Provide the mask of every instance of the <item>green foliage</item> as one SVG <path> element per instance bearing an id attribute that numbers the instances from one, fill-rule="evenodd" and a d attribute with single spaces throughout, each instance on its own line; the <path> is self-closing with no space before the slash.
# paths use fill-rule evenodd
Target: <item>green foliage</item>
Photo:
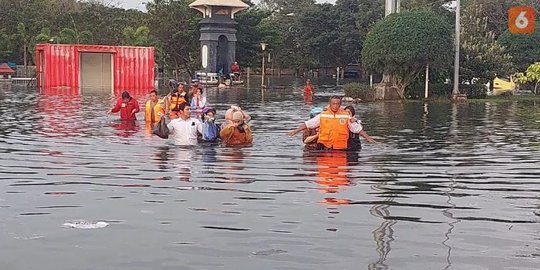
<path id="1" fill-rule="evenodd" d="M 57 38 L 59 43 L 66 44 L 84 44 L 88 43 L 91 39 L 92 38 L 92 34 L 90 31 L 86 31 L 78 32 L 76 30 L 69 28 L 64 28 L 60 31 L 59 35 L 60 34 Z"/>
<path id="2" fill-rule="evenodd" d="M 472 16 L 472 20 L 480 20 L 483 24 L 486 33 L 492 33 L 496 39 L 504 32 L 508 29 L 508 9 L 514 6 L 532 6 L 538 11 L 540 7 L 540 2 L 536 0 L 467 0 L 462 2 L 462 12 L 461 14 L 462 18 L 461 22 L 463 29 L 471 26 L 469 23 L 473 21 L 466 18 Z"/>
<path id="3" fill-rule="evenodd" d="M 496 41 L 497 31 L 489 29 L 489 19 L 487 15 L 483 14 L 483 4 L 475 5 L 470 4 L 465 7 L 461 20 L 463 26 L 461 34 L 461 58 L 460 73 L 462 80 L 470 82 L 476 77 L 481 83 L 485 83 L 493 78 L 497 75 L 508 75 L 512 68 L 511 56 L 505 52 L 503 47 Z"/>
<path id="4" fill-rule="evenodd" d="M 452 92 L 453 88 L 453 84 L 437 83 L 430 83 L 428 91 L 429 91 L 429 98 L 451 97 Z M 406 89 L 405 96 L 409 99 L 420 99 L 424 98 L 425 84 L 414 81 L 416 82 L 410 85 Z"/>
<path id="5" fill-rule="evenodd" d="M 51 31 L 50 28 L 46 27 L 45 27 L 43 28 L 42 28 L 40 33 L 34 38 L 34 43 L 36 44 L 45 43 L 49 43 L 55 40 L 56 39 L 58 39 L 58 37 L 54 37 L 51 35 Z"/>
<path id="6" fill-rule="evenodd" d="M 5 29 L 0 29 L 0 63 L 6 61 L 9 56 L 12 52 L 12 44 L 9 36 L 6 32 Z"/>
<path id="7" fill-rule="evenodd" d="M 521 73 L 516 74 L 516 78 L 515 79 L 518 83 L 522 84 L 529 83 L 535 83 L 534 92 L 536 94 L 538 93 L 537 89 L 540 82 L 540 62 L 536 62 L 536 63 L 530 65 L 527 69 L 525 74 Z"/>
<path id="8" fill-rule="evenodd" d="M 375 99 L 375 89 L 369 86 L 369 85 L 358 83 L 348 83 L 343 86 L 344 90 L 345 96 L 357 99 L 357 98 L 362 100 L 363 101 L 374 101 Z"/>
<path id="9" fill-rule="evenodd" d="M 126 27 L 123 32 L 124 38 L 122 45 L 139 46 L 151 46 L 155 43 L 152 39 L 152 37 L 150 34 L 150 29 L 145 26 L 141 26 L 137 28 L 136 29 L 132 27 Z"/>
<path id="10" fill-rule="evenodd" d="M 12 49 L 7 50 L 0 48 L 5 53 L 11 51 L 6 57 L 19 63 L 23 63 L 24 48 L 27 48 L 26 52 L 29 57 L 29 64 L 32 64 L 35 50 L 35 44 L 44 42 L 65 43 L 87 43 L 120 45 L 123 37 L 122 32 L 127 26 L 137 27 L 144 23 L 147 15 L 140 11 L 123 9 L 105 5 L 97 1 L 57 0 L 0 0 L 0 29 L 5 29 L 3 33 L 8 34 Z"/>
<path id="11" fill-rule="evenodd" d="M 164 67 L 176 70 L 183 69 L 191 74 L 200 67 L 199 30 L 199 23 L 201 16 L 198 12 L 192 9 L 187 6 L 193 1 L 187 0 L 155 0 L 150 2 L 146 5 L 148 12 L 147 26 L 160 47 L 158 58 L 159 64 Z"/>
<path id="12" fill-rule="evenodd" d="M 466 94 L 468 98 L 477 99 L 481 98 L 485 98 L 487 95 L 487 90 L 486 85 L 482 84 L 460 84 L 459 86 L 460 92 Z"/>
<path id="13" fill-rule="evenodd" d="M 540 43 L 540 21 L 536 21 L 536 27 L 535 31 L 531 34 L 513 34 L 508 31 L 506 31 L 498 38 L 498 42 L 505 47 L 505 52 L 511 55 L 514 66 L 518 71 L 522 71 L 526 70 L 528 66 L 537 61 L 540 60 L 540 46 L 538 46 Z"/>
<path id="14" fill-rule="evenodd" d="M 452 43 L 450 27 L 443 17 L 427 11 L 416 11 L 389 15 L 373 27 L 366 40 L 362 52 L 362 61 L 365 67 L 371 71 L 390 74 L 393 78 L 392 83 L 403 93 L 406 86 L 410 84 L 424 68 L 428 64 L 435 69 L 447 66 L 451 59 Z"/>
<path id="15" fill-rule="evenodd" d="M 268 42 L 270 40 L 275 41 L 277 38 L 277 33 L 270 31 L 272 30 L 261 27 L 261 22 L 270 15 L 270 12 L 262 10 L 256 7 L 252 7 L 247 10 L 235 15 L 235 19 L 238 23 L 237 29 L 236 58 L 240 65 L 245 66 L 259 66 L 261 59 L 260 50 L 261 52 L 260 43 L 264 41 Z"/>

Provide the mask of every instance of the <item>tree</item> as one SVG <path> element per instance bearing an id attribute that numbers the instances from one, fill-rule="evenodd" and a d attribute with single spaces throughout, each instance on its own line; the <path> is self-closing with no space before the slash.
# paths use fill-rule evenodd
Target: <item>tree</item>
<path id="1" fill-rule="evenodd" d="M 152 46 L 154 43 L 150 34 L 150 29 L 145 26 L 141 26 L 137 28 L 136 29 L 132 27 L 126 27 L 123 32 L 124 37 L 123 42 L 122 44 L 126 45 L 135 46 Z"/>
<path id="2" fill-rule="evenodd" d="M 20 22 L 17 26 L 17 33 L 13 35 L 13 39 L 19 44 L 22 45 L 21 50 L 22 48 L 24 71 L 25 69 L 25 76 L 27 76 L 28 72 L 28 53 L 30 42 L 30 36 L 24 23 Z"/>
<path id="3" fill-rule="evenodd" d="M 462 2 L 462 24 L 464 28 L 468 26 L 463 19 L 472 15 L 473 19 L 485 18 L 482 22 L 484 25 L 485 31 L 493 34 L 496 39 L 504 32 L 508 29 L 508 9 L 514 6 L 532 6 L 536 8 L 537 15 L 540 7 L 540 2 L 536 0 L 467 0 Z"/>
<path id="4" fill-rule="evenodd" d="M 534 92 L 535 94 L 539 93 L 537 91 L 538 85 L 540 82 L 540 62 L 536 62 L 528 67 L 525 74 L 521 73 L 516 74 L 516 80 L 517 82 L 522 84 L 527 83 L 535 83 Z"/>
<path id="5" fill-rule="evenodd" d="M 9 36 L 6 32 L 5 29 L 0 29 L 0 63 L 7 59 L 12 52 L 12 44 Z"/>
<path id="6" fill-rule="evenodd" d="M 428 11 L 415 11 L 392 14 L 375 24 L 372 30 L 368 35 L 362 51 L 362 62 L 368 70 L 390 75 L 390 83 L 397 88 L 402 98 L 405 89 L 425 68 L 429 64 L 431 68 L 439 68 L 447 66 L 451 60 L 452 50 L 452 42 L 450 25 L 440 16 Z"/>
<path id="7" fill-rule="evenodd" d="M 489 24 L 488 17 L 482 15 L 482 5 L 477 6 L 469 5 L 465 7 L 463 16 L 461 16 L 461 21 L 464 26 L 461 32 L 461 56 L 460 75 L 465 80 L 471 82 L 475 79 L 479 79 L 479 83 L 485 83 L 491 80 L 497 75 L 507 75 L 510 73 L 512 66 L 511 56 L 505 52 L 503 47 L 496 41 L 496 32 L 488 28 Z"/>
<path id="8" fill-rule="evenodd" d="M 68 28 L 63 28 L 60 32 L 59 39 L 59 43 L 66 44 L 79 44 L 83 43 L 84 44 L 89 43 L 92 37 L 92 33 L 89 31 L 83 31 L 79 32 L 74 29 Z"/>
<path id="9" fill-rule="evenodd" d="M 170 66 L 173 70 L 183 69 L 191 75 L 200 67 L 199 30 L 199 22 L 201 18 L 200 14 L 188 6 L 193 1 L 187 0 L 155 0 L 147 3 L 148 16 L 147 25 L 160 46 L 162 51 L 164 52 L 159 60 L 162 66 Z"/>
<path id="10" fill-rule="evenodd" d="M 34 44 L 46 43 L 50 43 L 52 39 L 53 40 L 57 40 L 59 38 L 54 36 L 53 35 L 52 37 L 50 28 L 46 27 L 43 27 L 40 32 L 34 39 Z"/>
<path id="11" fill-rule="evenodd" d="M 235 19 L 238 23 L 236 37 L 237 35 L 236 52 L 236 59 L 242 66 L 258 66 L 261 58 L 259 52 L 260 54 L 261 49 L 259 44 L 264 41 L 271 40 L 267 37 L 272 35 L 268 30 L 260 26 L 263 20 L 270 16 L 270 12 L 261 9 L 255 6 L 251 6 L 250 8 L 235 15 Z"/>
<path id="12" fill-rule="evenodd" d="M 540 30 L 538 26 L 540 26 L 540 21 L 535 22 L 537 26 L 534 33 L 525 35 L 521 34 L 513 34 L 508 31 L 506 31 L 499 37 L 497 41 L 504 47 L 504 51 L 512 56 L 512 61 L 515 68 L 519 71 L 524 71 L 528 66 L 537 61 L 540 60 L 540 47 L 537 45 L 540 44 Z"/>

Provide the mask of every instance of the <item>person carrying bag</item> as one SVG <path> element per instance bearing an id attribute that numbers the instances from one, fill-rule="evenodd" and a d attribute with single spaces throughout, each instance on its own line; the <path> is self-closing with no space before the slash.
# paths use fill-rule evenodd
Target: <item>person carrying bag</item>
<path id="1" fill-rule="evenodd" d="M 168 139 L 169 135 L 169 130 L 167 126 L 166 119 L 166 117 L 161 117 L 160 121 L 156 124 L 153 130 L 153 134 L 154 134 L 164 139 Z"/>

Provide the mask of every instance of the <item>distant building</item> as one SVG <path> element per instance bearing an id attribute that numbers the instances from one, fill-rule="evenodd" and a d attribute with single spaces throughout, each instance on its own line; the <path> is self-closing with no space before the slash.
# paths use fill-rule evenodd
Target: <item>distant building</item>
<path id="1" fill-rule="evenodd" d="M 36 62 L 37 86 L 40 90 L 71 93 L 80 93 L 88 91 L 118 94 L 125 90 L 135 93 L 146 93 L 154 88 L 155 49 L 152 47 L 115 46 L 70 44 L 37 44 L 36 49 Z"/>
<path id="2" fill-rule="evenodd" d="M 12 76 L 15 72 L 12 68 L 11 69 L 7 63 L 3 63 L 1 64 L 0 65 L 0 80 L 11 80 Z"/>
<path id="3" fill-rule="evenodd" d="M 240 0 L 196 0 L 188 6 L 202 13 L 203 18 L 200 22 L 200 40 L 202 67 L 204 71 L 214 73 L 222 70 L 224 74 L 229 74 L 231 64 L 235 62 L 236 30 L 237 22 L 234 21 L 234 15 L 250 6 Z"/>

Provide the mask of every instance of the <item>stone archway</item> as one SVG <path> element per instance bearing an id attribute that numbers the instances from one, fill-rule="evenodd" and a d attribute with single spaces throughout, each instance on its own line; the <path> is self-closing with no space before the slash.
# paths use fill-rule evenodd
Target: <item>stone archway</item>
<path id="1" fill-rule="evenodd" d="M 219 71 L 223 68 L 223 74 L 228 74 L 229 72 L 229 67 L 230 63 L 228 63 L 228 58 L 229 50 L 228 45 L 229 41 L 227 37 L 224 35 L 220 35 L 218 39 L 217 52 L 216 71 L 220 72 Z"/>

